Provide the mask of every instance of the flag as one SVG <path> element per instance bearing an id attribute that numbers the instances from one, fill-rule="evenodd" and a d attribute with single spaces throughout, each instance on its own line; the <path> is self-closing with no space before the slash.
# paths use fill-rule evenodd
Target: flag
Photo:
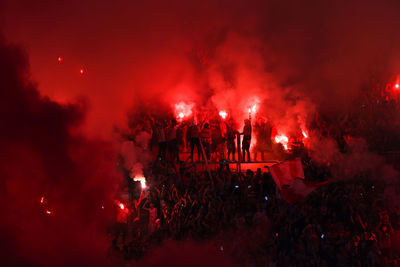
<path id="1" fill-rule="evenodd" d="M 329 182 L 318 183 L 307 181 L 305 180 L 303 167 L 300 158 L 297 158 L 293 160 L 288 160 L 274 165 L 268 168 L 276 184 L 280 191 L 282 198 L 289 203 L 293 203 L 302 201 L 313 191 L 320 186 L 328 183 Z"/>

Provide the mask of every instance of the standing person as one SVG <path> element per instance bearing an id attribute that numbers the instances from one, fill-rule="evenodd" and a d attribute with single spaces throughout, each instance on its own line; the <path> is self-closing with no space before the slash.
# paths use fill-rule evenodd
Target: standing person
<path id="1" fill-rule="evenodd" d="M 234 123 L 232 118 L 230 118 L 226 124 L 226 136 L 227 142 L 228 156 L 228 160 L 230 160 L 230 154 L 232 154 L 232 161 L 235 161 L 235 155 L 236 149 L 235 142 L 237 131 L 234 130 Z"/>
<path id="2" fill-rule="evenodd" d="M 252 128 L 250 119 L 247 119 L 243 122 L 245 123 L 242 134 L 240 135 L 243 135 L 242 146 L 243 163 L 244 161 L 245 163 L 245 154 L 247 151 L 248 158 L 248 162 L 250 162 L 250 148 L 252 133 Z"/>
<path id="3" fill-rule="evenodd" d="M 200 142 L 200 134 L 199 129 L 195 122 L 195 120 L 192 120 L 192 123 L 188 130 L 188 134 L 190 135 L 190 140 L 191 156 L 192 163 L 194 159 L 194 149 L 196 145 L 198 156 L 198 160 L 200 160 L 201 151 Z"/>
<path id="4" fill-rule="evenodd" d="M 177 121 L 174 119 L 172 119 L 170 125 L 167 129 L 167 137 L 168 147 L 168 151 L 173 161 L 176 159 L 179 163 L 179 147 L 177 139 Z"/>
<path id="5" fill-rule="evenodd" d="M 200 134 L 202 144 L 206 154 L 207 160 L 210 160 L 211 152 L 211 131 L 209 123 L 205 123 L 205 124 Z"/>
<path id="6" fill-rule="evenodd" d="M 266 152 L 270 152 L 272 151 L 272 147 L 271 136 L 272 127 L 268 121 L 269 120 L 265 121 L 264 120 L 263 118 L 259 118 L 257 122 L 254 126 L 255 133 L 256 135 L 256 139 L 257 141 L 254 153 L 254 159 L 257 160 L 257 153 L 260 152 L 261 156 L 261 160 L 264 160 L 264 153 Z"/>

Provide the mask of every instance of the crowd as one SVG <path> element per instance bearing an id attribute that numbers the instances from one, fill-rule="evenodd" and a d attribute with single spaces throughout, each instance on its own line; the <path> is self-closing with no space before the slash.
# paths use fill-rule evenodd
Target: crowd
<path id="1" fill-rule="evenodd" d="M 213 242 L 216 249 L 229 256 L 240 266 L 400 266 L 400 214 L 399 203 L 391 203 L 384 195 L 386 185 L 377 177 L 371 177 L 367 172 L 355 177 L 346 177 L 319 188 L 309 195 L 303 203 L 289 204 L 283 200 L 269 172 L 258 169 L 255 173 L 249 169 L 245 173 L 235 172 L 223 167 L 210 173 L 193 171 L 190 166 L 197 156 L 197 160 L 238 160 L 237 154 L 241 153 L 242 160 L 251 161 L 250 150 L 253 133 L 257 139 L 253 161 L 259 152 L 264 161 L 264 153 L 275 152 L 272 138 L 274 129 L 268 120 L 258 119 L 254 122 L 246 120 L 242 131 L 238 130 L 232 119 L 179 123 L 175 120 L 150 120 L 147 130 L 151 135 L 150 147 L 158 153 L 157 159 L 144 172 L 149 187 L 142 190 L 139 183 L 135 183 L 127 176 L 128 190 L 131 196 L 125 210 L 121 210 L 121 219 L 110 232 L 113 243 L 113 249 L 128 259 L 140 259 L 153 248 L 161 245 L 166 240 L 193 240 L 201 242 Z M 361 97 L 352 111 L 333 119 L 318 113 L 309 126 L 323 137 L 329 137 L 336 141 L 341 153 L 348 153 L 345 139 L 349 136 L 365 138 L 370 150 L 380 153 L 400 148 L 397 136 L 400 125 L 392 120 L 400 113 L 400 105 L 386 94 L 380 93 L 371 95 Z M 309 159 L 304 148 L 300 146 L 305 176 L 321 182 L 330 176 L 329 166 L 318 166 Z M 186 147 L 190 154 L 188 161 L 181 161 L 179 150 Z M 383 91 L 378 88 L 375 92 Z"/>
<path id="2" fill-rule="evenodd" d="M 150 248 L 160 245 L 165 239 L 182 240 L 214 240 L 217 249 L 225 248 L 223 253 L 229 253 L 240 265 L 255 266 L 374 266 L 382 265 L 391 266 L 400 260 L 393 252 L 394 232 L 400 230 L 399 220 L 400 211 L 398 206 L 388 206 L 383 197 L 383 187 L 365 177 L 361 180 L 336 183 L 332 183 L 313 192 L 304 203 L 289 204 L 282 200 L 270 174 L 259 169 L 254 173 L 249 170 L 244 174 L 233 173 L 229 170 L 221 170 L 213 172 L 211 181 L 206 173 L 195 174 L 191 172 L 180 173 L 171 167 L 155 163 L 146 174 L 151 187 L 137 195 L 133 204 L 128 206 L 134 215 L 128 218 L 129 229 L 113 231 L 114 248 L 128 258 L 140 259 Z M 252 236 L 251 243 L 258 244 L 256 256 L 253 245 L 249 251 L 243 235 L 249 235 L 257 226 L 263 234 Z"/>
<path id="3" fill-rule="evenodd" d="M 266 118 L 258 117 L 256 122 L 252 122 L 250 118 L 244 120 L 244 125 L 242 131 L 239 131 L 235 121 L 231 118 L 226 120 L 219 118 L 212 119 L 207 122 L 200 122 L 196 123 L 195 119 L 178 123 L 176 119 L 164 120 L 152 118 L 149 119 L 150 124 L 149 131 L 151 134 L 151 148 L 158 148 L 158 158 L 161 160 L 167 160 L 167 153 L 173 161 L 180 162 L 179 151 L 189 149 L 190 147 L 190 158 L 192 162 L 195 160 L 195 150 L 197 150 L 197 160 L 226 160 L 236 161 L 239 160 L 251 162 L 250 148 L 253 135 L 253 126 L 257 141 L 255 148 L 254 160 L 257 158 L 257 153 L 260 153 L 261 160 L 264 160 L 264 154 L 268 152 L 272 152 L 272 131 L 273 127 Z"/>

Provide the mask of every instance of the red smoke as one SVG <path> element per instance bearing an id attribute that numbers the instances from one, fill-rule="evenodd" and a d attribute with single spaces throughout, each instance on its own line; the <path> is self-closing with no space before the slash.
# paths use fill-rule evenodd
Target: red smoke
<path id="1" fill-rule="evenodd" d="M 106 255 L 103 231 L 109 210 L 116 205 L 110 200 L 116 183 L 115 165 L 116 153 L 112 137 L 115 127 L 126 127 L 129 115 L 136 111 L 173 116 L 175 103 L 194 103 L 192 113 L 224 110 L 240 124 L 249 116 L 248 109 L 257 104 L 257 114 L 269 117 L 279 132 L 288 136 L 299 128 L 306 129 L 316 110 L 334 115 L 351 109 L 352 101 L 371 72 L 399 73 L 399 54 L 400 40 L 397 31 L 400 25 L 399 3 L 391 0 L 377 1 L 280 1 L 276 0 L 243 2 L 239 1 L 122 1 L 117 3 L 73 0 L 63 3 L 48 0 L 36 2 L 6 0 L 4 4 L 4 30 L 8 38 L 24 45 L 29 53 L 31 72 L 28 67 L 28 58 L 17 48 L 0 41 L 0 123 L 0 173 L 2 177 L 0 206 L 2 210 L 1 230 L 3 251 L 8 260 L 20 259 L 20 264 L 50 264 L 54 258 L 65 264 L 103 262 L 101 255 Z M 314 157 L 326 162 L 335 159 L 340 163 L 347 160 L 338 156 L 338 150 L 333 140 L 316 138 L 310 130 L 309 136 Z M 356 152 L 349 162 L 357 162 L 365 154 Z M 44 194 L 46 207 L 36 202 Z M 37 80 L 39 85 L 33 83 L 30 76 Z M 51 217 L 44 213 L 51 210 Z"/>
<path id="2" fill-rule="evenodd" d="M 110 143 L 99 140 L 88 139 L 80 134 L 79 126 L 84 119 L 82 107 L 78 104 L 61 105 L 40 94 L 29 77 L 29 71 L 26 56 L 18 47 L 7 45 L 1 37 L 0 46 L 0 80 L 3 88 L 0 93 L 0 121 L 2 128 L 0 135 L 0 163 L 1 189 L 0 201 L 1 217 L 0 223 L 2 262 L 8 265 L 51 265 L 55 262 L 67 265 L 78 263 L 85 264 L 105 264 L 108 243 L 106 239 L 105 232 L 113 211 L 111 201 L 115 187 L 118 182 L 115 170 L 115 156 L 114 148 Z M 108 208 L 102 210 L 102 205 Z"/>

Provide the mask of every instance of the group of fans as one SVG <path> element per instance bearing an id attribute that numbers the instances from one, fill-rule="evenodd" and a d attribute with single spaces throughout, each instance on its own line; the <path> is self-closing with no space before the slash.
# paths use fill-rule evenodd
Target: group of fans
<path id="1" fill-rule="evenodd" d="M 259 117 L 253 126 L 250 119 L 244 120 L 244 126 L 242 132 L 237 131 L 236 124 L 232 118 L 226 120 L 213 120 L 209 122 L 204 122 L 196 123 L 194 119 L 189 122 L 184 122 L 178 123 L 176 119 L 166 120 L 161 120 L 151 119 L 151 130 L 152 136 L 151 143 L 151 147 L 158 146 L 158 158 L 165 161 L 168 153 L 170 159 L 180 162 L 179 152 L 184 148 L 190 148 L 190 159 L 194 162 L 195 154 L 195 150 L 197 150 L 197 160 L 205 160 L 205 157 L 209 162 L 214 154 L 213 159 L 235 161 L 239 160 L 251 162 L 250 149 L 253 132 L 253 127 L 257 142 L 255 146 L 254 160 L 259 152 L 261 156 L 261 160 L 264 160 L 265 153 L 272 152 L 272 140 L 271 142 L 273 127 L 266 119 Z M 238 141 L 242 135 L 242 142 Z M 236 151 L 241 154 L 236 156 Z M 237 149 L 237 146 L 242 148 Z"/>
<path id="2" fill-rule="evenodd" d="M 400 208 L 392 203 L 388 203 L 384 198 L 384 186 L 367 177 L 345 182 L 334 182 L 313 192 L 304 203 L 290 204 L 282 199 L 270 174 L 259 169 L 254 173 L 249 170 L 244 173 L 238 173 L 227 170 L 212 171 L 212 181 L 205 172 L 186 172 L 182 175 L 173 168 L 155 161 L 146 174 L 149 188 L 145 190 L 140 190 L 140 184 L 136 185 L 136 196 L 134 201 L 126 206 L 125 210 L 130 210 L 116 229 L 110 232 L 113 243 L 113 253 L 126 259 L 140 259 L 152 249 L 162 245 L 165 240 L 193 240 L 197 242 L 211 242 L 216 252 L 221 253 L 240 266 L 394 266 L 400 262 L 396 253 L 394 233 L 400 231 Z M 319 177 L 324 174 L 310 162 L 305 164 L 305 172 Z"/>
<path id="3" fill-rule="evenodd" d="M 368 172 L 359 173 L 356 177 L 343 177 L 315 190 L 302 203 L 290 204 L 283 200 L 277 187 L 269 172 L 258 171 L 234 172 L 228 168 L 213 169 L 210 176 L 207 172 L 198 172 L 185 168 L 186 164 L 174 164 L 181 161 L 182 151 L 190 151 L 189 161 L 202 160 L 226 160 L 233 161 L 256 160 L 256 155 L 261 152 L 261 160 L 265 159 L 265 153 L 274 152 L 274 128 L 269 120 L 258 118 L 254 121 L 246 119 L 240 132 L 234 121 L 218 119 L 197 123 L 193 120 L 179 123 L 175 120 L 150 119 L 151 123 L 140 123 L 140 131 L 147 131 L 151 137 L 149 146 L 157 157 L 144 172 L 148 186 L 144 190 L 127 175 L 127 190 L 132 195 L 125 208 L 119 211 L 123 214 L 117 224 L 109 231 L 113 243 L 112 252 L 127 259 L 141 259 L 149 250 L 162 245 L 165 240 L 192 240 L 210 243 L 221 253 L 240 266 L 400 266 L 400 207 L 398 202 L 388 200 L 386 195 L 387 187 L 382 178 Z M 398 138 L 400 124 L 392 121 L 400 112 L 399 103 L 385 97 L 372 101 L 359 100 L 354 109 L 345 114 L 330 118 L 317 113 L 309 127 L 324 138 L 335 140 L 341 154 L 349 154 L 346 136 L 361 137 L 366 141 L 370 150 L 384 155 L 390 149 L 400 149 Z M 329 165 L 319 165 L 308 156 L 308 151 L 304 149 L 303 163 L 305 176 L 320 181 L 330 177 Z M 250 154 L 250 148 L 253 144 L 254 158 Z M 396 193 L 400 188 L 395 188 Z"/>

